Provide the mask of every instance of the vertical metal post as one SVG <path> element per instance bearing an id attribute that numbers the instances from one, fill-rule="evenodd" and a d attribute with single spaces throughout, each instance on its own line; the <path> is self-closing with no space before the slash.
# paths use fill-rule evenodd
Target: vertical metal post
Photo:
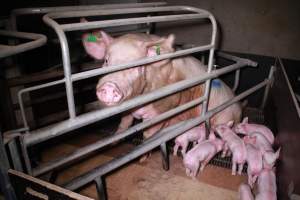
<path id="1" fill-rule="evenodd" d="M 45 23 L 54 28 L 55 31 L 58 36 L 60 42 L 62 55 L 65 81 L 67 98 L 69 117 L 72 119 L 76 117 L 75 105 L 74 100 L 74 95 L 72 82 L 71 75 L 71 68 L 69 50 L 67 39 L 65 33 L 59 28 L 59 24 L 58 24 L 53 20 L 49 18 L 47 19 L 43 18 Z"/>
<path id="2" fill-rule="evenodd" d="M 28 156 L 27 146 L 26 145 L 24 141 L 25 135 L 22 135 L 18 138 L 20 138 L 20 143 L 22 155 L 24 160 L 26 169 L 28 174 L 31 175 L 32 175 L 32 169 L 29 157 Z"/>
<path id="3" fill-rule="evenodd" d="M 14 169 L 19 171 L 23 171 L 23 169 L 21 159 L 19 154 L 17 145 L 16 141 L 17 137 L 13 138 L 10 142 L 9 140 L 8 146 L 9 150 L 12 163 Z"/>
<path id="4" fill-rule="evenodd" d="M 166 171 L 170 170 L 169 169 L 169 157 L 168 153 L 167 146 L 166 142 L 165 142 L 160 145 L 160 149 L 162 157 L 162 161 L 163 169 Z"/>
<path id="5" fill-rule="evenodd" d="M 5 197 L 5 199 L 10 200 L 17 200 L 14 190 L 11 185 L 10 182 L 7 172 L 9 168 L 8 158 L 7 157 L 4 146 L 2 135 L 1 131 L 0 134 L 0 162 L 1 160 L 0 169 L 0 187 Z"/>
<path id="6" fill-rule="evenodd" d="M 107 200 L 107 195 L 106 190 L 105 181 L 102 176 L 100 176 L 95 179 L 96 187 L 98 195 L 98 199 L 103 200 Z"/>
<path id="7" fill-rule="evenodd" d="M 215 20 L 213 16 L 210 16 L 209 19 L 211 20 L 212 24 L 212 30 L 211 45 L 213 45 L 209 52 L 208 66 L 207 73 L 211 73 L 213 67 L 214 61 L 214 57 L 215 43 L 217 31 L 217 25 Z M 208 108 L 209 97 L 210 91 L 210 87 L 211 79 L 208 79 L 205 83 L 205 92 L 204 96 L 206 100 L 203 102 L 202 107 L 202 115 L 203 117 L 206 113 Z M 207 127 L 210 127 L 210 121 L 208 118 L 205 123 Z"/>
<path id="8" fill-rule="evenodd" d="M 272 81 L 270 81 L 270 83 L 265 87 L 263 99 L 260 107 L 262 109 L 264 108 L 267 100 L 270 88 L 272 84 Z M 271 66 L 269 73 L 268 79 L 271 80 L 273 80 L 273 76 L 276 69 L 275 66 Z"/>
<path id="9" fill-rule="evenodd" d="M 239 85 L 240 71 L 240 69 L 239 69 L 237 70 L 236 71 L 235 76 L 235 80 L 234 85 L 232 89 L 234 92 L 236 91 Z"/>

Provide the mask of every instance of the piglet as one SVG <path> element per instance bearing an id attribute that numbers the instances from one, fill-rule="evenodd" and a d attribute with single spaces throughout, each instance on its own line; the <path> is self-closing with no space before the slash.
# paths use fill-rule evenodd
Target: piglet
<path id="1" fill-rule="evenodd" d="M 196 177 L 199 167 L 202 172 L 204 168 L 215 155 L 222 150 L 224 143 L 221 139 L 216 138 L 216 137 L 212 131 L 211 130 L 208 140 L 203 141 L 195 146 L 189 151 L 187 153 L 184 157 L 183 162 L 186 169 L 186 172 L 187 176 L 190 176 L 194 178 Z M 200 163 L 201 163 L 201 167 L 200 168 Z"/>
<path id="2" fill-rule="evenodd" d="M 244 137 L 247 138 L 248 143 L 250 143 L 256 146 L 260 151 L 263 157 L 263 168 L 270 169 L 272 169 L 276 162 L 276 161 L 279 157 L 280 152 L 281 148 L 279 148 L 275 153 L 271 145 L 265 136 L 258 132 L 254 132 L 249 135 Z"/>
<path id="3" fill-rule="evenodd" d="M 252 138 L 248 136 L 247 136 L 243 138 L 243 139 L 246 146 L 247 154 L 247 160 L 246 158 L 248 165 L 247 171 L 248 177 L 248 183 L 251 187 L 252 188 L 260 172 L 262 171 L 263 167 L 263 158 L 261 151 L 252 143 L 255 143 L 255 139 L 257 138 Z"/>
<path id="4" fill-rule="evenodd" d="M 236 175 L 237 165 L 238 164 L 239 165 L 238 174 L 240 174 L 241 175 L 244 163 L 245 163 L 247 154 L 246 148 L 243 140 L 231 130 L 231 126 L 232 128 L 234 121 L 230 121 L 226 124 L 217 125 L 215 128 L 216 131 L 223 140 L 227 143 L 229 148 L 232 153 L 232 175 Z"/>
<path id="5" fill-rule="evenodd" d="M 238 133 L 246 135 L 248 135 L 253 132 L 258 132 L 265 136 L 270 143 L 271 144 L 275 143 L 274 142 L 274 136 L 272 132 L 269 128 L 265 126 L 260 124 L 256 124 L 248 123 L 248 117 L 245 117 L 242 122 L 242 123 L 237 124 L 234 129 L 235 132 Z"/>
<path id="6" fill-rule="evenodd" d="M 239 200 L 254 200 L 254 198 L 250 188 L 249 185 L 245 184 L 241 184 L 239 187 L 238 194 L 239 192 Z"/>
<path id="7" fill-rule="evenodd" d="M 276 190 L 277 192 L 276 182 L 276 178 L 274 170 L 264 169 L 260 174 L 258 177 L 258 182 L 257 186 L 258 190 L 258 194 L 257 194 L 255 199 L 258 200 L 275 200 L 277 199 Z"/>
<path id="8" fill-rule="evenodd" d="M 196 127 L 188 131 L 177 137 L 176 137 L 175 141 L 175 145 L 173 151 L 174 156 L 177 155 L 178 148 L 181 147 L 182 150 L 181 150 L 183 157 L 186 153 L 186 151 L 190 142 L 195 142 L 199 143 L 205 140 L 206 134 L 206 129 L 204 124 L 201 125 Z"/>

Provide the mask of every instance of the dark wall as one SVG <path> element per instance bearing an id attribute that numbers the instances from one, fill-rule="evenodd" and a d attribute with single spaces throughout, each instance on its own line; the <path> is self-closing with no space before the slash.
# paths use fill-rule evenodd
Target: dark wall
<path id="1" fill-rule="evenodd" d="M 171 5 L 188 5 L 208 10 L 215 16 L 219 24 L 219 36 L 221 37 L 220 46 L 222 50 L 235 52 L 255 54 L 269 56 L 279 56 L 285 58 L 300 60 L 299 45 L 300 47 L 300 11 L 300 1 L 296 0 L 279 0 L 275 1 L 269 0 L 255 0 L 249 1 L 227 0 L 188 0 L 184 1 L 180 0 L 165 0 Z M 183 39 L 188 42 L 198 42 L 203 39 L 196 33 L 185 33 L 186 29 L 178 29 L 175 33 L 179 35 L 179 39 Z M 202 28 L 199 26 L 193 30 L 198 31 Z M 149 2 L 154 0 L 144 0 L 144 2 Z"/>

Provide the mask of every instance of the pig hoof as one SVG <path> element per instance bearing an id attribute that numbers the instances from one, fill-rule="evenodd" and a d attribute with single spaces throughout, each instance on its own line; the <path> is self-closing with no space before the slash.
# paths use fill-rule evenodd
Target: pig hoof
<path id="1" fill-rule="evenodd" d="M 139 161 L 141 163 L 145 162 L 151 155 L 151 153 L 147 154 L 146 154 L 141 157 Z"/>

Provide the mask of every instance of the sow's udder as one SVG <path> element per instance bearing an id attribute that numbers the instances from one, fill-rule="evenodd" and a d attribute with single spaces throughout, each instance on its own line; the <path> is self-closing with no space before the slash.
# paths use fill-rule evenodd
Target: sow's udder
<path id="1" fill-rule="evenodd" d="M 115 83 L 111 82 L 105 82 L 99 87 L 97 89 L 96 93 L 99 100 L 101 102 L 105 105 L 110 106 L 118 104 L 122 99 L 123 95 L 121 91 Z"/>

